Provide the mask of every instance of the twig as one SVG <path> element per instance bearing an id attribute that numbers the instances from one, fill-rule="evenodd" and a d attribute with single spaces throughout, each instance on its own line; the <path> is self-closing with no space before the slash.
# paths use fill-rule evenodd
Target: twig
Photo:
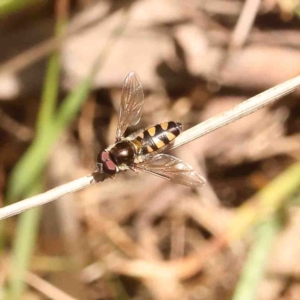
<path id="1" fill-rule="evenodd" d="M 0 74 L 3 73 L 12 73 L 20 71 L 43 58 L 44 57 L 59 46 L 62 42 L 62 38 L 58 39 L 53 37 L 49 39 L 38 44 L 16 56 L 4 63 L 0 65 Z"/>
<path id="2" fill-rule="evenodd" d="M 240 16 L 233 32 L 229 46 L 230 49 L 234 49 L 241 48 L 245 43 L 248 37 L 252 27 L 261 3 L 261 0 L 247 0 L 244 6 Z"/>
<path id="3" fill-rule="evenodd" d="M 262 0 L 246 0 L 234 30 L 231 36 L 228 46 L 227 50 L 223 53 L 217 65 L 216 69 L 218 72 L 215 71 L 213 75 L 217 78 L 216 74 L 219 74 L 221 70 L 223 70 L 225 66 L 232 56 L 233 57 L 236 53 L 236 51 L 242 48 L 246 42 L 248 38 L 256 16 L 260 6 Z"/>
<path id="4" fill-rule="evenodd" d="M 65 33 L 60 36 L 59 38 L 55 37 L 51 37 L 35 45 L 10 59 L 6 62 L 0 65 L 0 73 L 14 73 L 19 72 L 33 64 L 41 59 L 62 45 L 63 42 L 68 38 L 76 34 L 93 22 L 95 22 L 95 17 L 87 19 L 89 20 L 83 22 L 78 26 L 71 26 L 66 29 Z M 98 21 L 103 19 L 103 15 L 96 15 Z M 63 0 L 59 9 L 65 10 Z"/>
<path id="5" fill-rule="evenodd" d="M 300 76 L 298 76 L 274 87 L 251 98 L 234 107 L 234 108 L 207 120 L 185 131 L 180 135 L 176 138 L 174 143 L 168 147 L 168 151 L 176 148 L 192 141 L 219 128 L 229 124 L 256 111 L 257 110 L 266 106 L 272 103 L 286 95 L 296 90 L 300 85 Z"/>
<path id="6" fill-rule="evenodd" d="M 38 276 L 33 273 L 27 271 L 26 275 L 25 280 L 27 284 L 39 291 L 43 294 L 50 298 L 54 300 L 58 299 L 63 300 L 77 300 L 64 292 Z"/>
<path id="7" fill-rule="evenodd" d="M 0 110 L 0 119 L 1 119 L 0 123 L 0 127 L 1 127 L 6 131 L 13 135 L 20 140 L 25 142 L 28 141 L 33 138 L 34 134 L 32 130 L 28 127 L 18 122 L 5 113 L 1 108 Z"/>
<path id="8" fill-rule="evenodd" d="M 84 177 L 77 179 L 66 184 L 60 186 L 41 194 L 26 199 L 0 209 L 0 220 L 20 213 L 25 211 L 31 208 L 39 206 L 45 204 L 61 197 L 67 194 L 77 191 L 94 184 L 96 181 L 92 175 L 89 175 Z"/>
<path id="9" fill-rule="evenodd" d="M 218 254 L 222 249 L 238 239 L 242 238 L 249 230 L 252 227 L 259 222 L 267 220 L 280 210 L 287 201 L 299 190 L 300 180 L 300 162 L 296 162 L 273 180 L 261 190 L 245 202 L 238 210 L 227 226 L 223 227 L 223 233 L 221 233 L 204 246 L 197 248 L 191 253 L 179 259 L 168 261 L 152 261 L 140 259 L 134 259 L 120 258 L 120 256 L 109 254 L 105 259 L 107 270 L 120 274 L 134 277 L 145 278 L 156 278 L 166 276 L 173 276 L 181 280 L 185 280 L 199 273 L 207 264 L 210 258 Z"/>
<path id="10" fill-rule="evenodd" d="M 263 107 L 296 90 L 300 85 L 300 75 L 294 78 L 276 86 L 260 94 L 249 99 L 234 107 L 233 109 L 209 119 L 185 131 L 175 139 L 175 142 L 167 150 L 174 149 L 194 140 L 219 128 L 229 124 L 245 116 L 250 114 Z M 57 199 L 62 196 L 79 190 L 89 186 L 99 181 L 103 181 L 105 178 L 100 174 L 94 174 L 73 181 L 44 193 L 18 202 L 0 209 L 0 220 L 20 213 L 31 208 L 42 205 Z M 97 176 L 101 178 L 94 178 Z"/>

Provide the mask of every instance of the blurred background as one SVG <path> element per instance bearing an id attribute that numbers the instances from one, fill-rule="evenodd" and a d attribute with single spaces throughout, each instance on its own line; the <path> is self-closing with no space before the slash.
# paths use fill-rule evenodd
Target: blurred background
<path id="1" fill-rule="evenodd" d="M 300 101 L 299 90 L 273 105 L 176 149 L 173 154 L 190 164 L 208 180 L 206 186 L 200 189 L 184 187 L 153 176 L 129 171 L 53 202 L 0 222 L 0 299 L 77 299 L 106 300 L 111 299 L 204 300 L 277 300 L 300 299 Z M 186 129 L 235 106 L 250 97 L 298 75 L 300 70 L 300 4 L 298 0 L 138 0 L 134 1 L 90 0 L 0 0 L 0 203 L 4 206 L 89 174 L 94 170 L 97 153 L 114 142 L 122 84 L 127 74 L 134 69 L 139 75 L 145 91 L 145 105 L 140 123 L 128 132 L 169 120 L 182 122 Z"/>

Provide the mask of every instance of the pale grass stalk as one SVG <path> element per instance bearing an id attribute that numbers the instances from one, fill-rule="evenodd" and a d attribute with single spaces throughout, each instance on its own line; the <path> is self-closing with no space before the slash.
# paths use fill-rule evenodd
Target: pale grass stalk
<path id="1" fill-rule="evenodd" d="M 300 75 L 294 78 L 276 86 L 266 91 L 243 102 L 232 109 L 209 119 L 185 131 L 175 139 L 175 142 L 167 149 L 169 150 L 177 148 L 217 129 L 233 122 L 256 111 L 257 110 L 266 106 L 286 95 L 296 90 L 300 85 Z M 88 175 L 53 189 L 49 191 L 4 207 L 0 209 L 0 220 L 20 213 L 34 207 L 39 206 L 57 199 L 65 195 L 82 189 L 96 183 L 95 179 L 92 175 Z M 103 181 L 105 177 L 100 180 Z"/>
<path id="2" fill-rule="evenodd" d="M 51 284 L 40 277 L 39 277 L 33 273 L 29 272 L 27 272 L 25 278 L 26 283 L 37 290 L 44 295 L 51 299 L 56 300 L 76 300 L 76 299 L 70 296 L 61 290 Z"/>
<path id="3" fill-rule="evenodd" d="M 266 106 L 272 103 L 286 95 L 294 91 L 299 88 L 300 84 L 300 76 L 298 76 L 274 87 L 253 97 L 252 97 L 238 105 L 237 105 L 232 109 L 220 114 L 205 121 L 185 131 L 176 138 L 174 143 L 167 149 L 169 150 L 174 149 L 185 144 L 190 142 L 219 128 L 229 124 L 256 111 L 257 110 Z"/>
<path id="4" fill-rule="evenodd" d="M 233 32 L 229 46 L 230 49 L 236 49 L 240 48 L 245 44 L 248 37 L 253 26 L 254 21 L 261 4 L 261 0 L 247 0 L 244 5 L 242 11 L 240 15 L 237 23 Z"/>
<path id="5" fill-rule="evenodd" d="M 12 204 L 7 206 L 0 209 L 0 220 L 11 216 L 16 215 L 29 209 L 45 204 L 61 197 L 65 195 L 82 189 L 91 185 L 95 183 L 95 181 L 92 175 L 87 176 L 83 177 L 70 182 L 50 190 L 46 192 L 26 199 Z"/>

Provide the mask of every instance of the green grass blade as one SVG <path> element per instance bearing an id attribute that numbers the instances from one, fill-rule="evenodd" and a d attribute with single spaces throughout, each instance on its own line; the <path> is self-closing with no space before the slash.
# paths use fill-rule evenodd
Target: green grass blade
<path id="1" fill-rule="evenodd" d="M 47 2 L 47 0 L 1 0 L 0 3 L 0 17 L 10 13 L 16 12 L 20 10 L 29 6 L 42 4 Z"/>
<path id="2" fill-rule="evenodd" d="M 18 219 L 18 225 L 16 233 L 16 238 L 14 243 L 11 267 L 10 271 L 8 291 L 8 299 L 21 299 L 25 287 L 24 278 L 26 272 L 30 264 L 30 261 L 34 251 L 38 229 L 39 222 L 41 213 L 41 209 L 35 209 L 24 214 Z M 35 166 L 33 165 L 28 165 L 28 160 L 25 159 L 32 149 L 36 149 L 35 145 L 39 145 L 38 141 L 42 139 L 43 135 L 47 135 L 47 132 L 51 130 L 51 123 L 53 118 L 56 105 L 59 86 L 60 68 L 60 56 L 57 51 L 50 56 L 46 73 L 45 80 L 37 124 L 37 134 L 33 145 L 22 159 L 20 163 L 22 167 L 22 163 L 27 170 Z M 42 186 L 41 179 L 37 178 L 34 185 L 30 184 L 28 187 L 28 195 L 33 195 L 42 191 Z M 57 22 L 56 28 L 56 36 L 59 36 L 64 27 L 62 23 Z M 11 186 L 15 190 L 19 183 L 20 182 L 14 182 L 15 186 Z M 39 157 L 37 155 L 35 160 L 39 161 Z"/>
<path id="3" fill-rule="evenodd" d="M 51 125 L 55 110 L 57 101 L 57 97 L 59 88 L 59 83 L 58 85 L 59 80 L 60 68 L 60 55 L 58 52 L 54 52 L 49 59 L 45 79 L 45 84 L 43 90 L 41 105 L 39 111 L 38 119 L 36 128 L 37 130 L 37 136 L 48 130 L 52 129 L 48 127 Z"/>
<path id="4" fill-rule="evenodd" d="M 256 239 L 251 249 L 244 267 L 242 274 L 238 283 L 237 284 L 232 300 L 253 300 L 257 299 L 257 293 L 259 284 L 263 278 L 266 264 L 271 246 L 281 227 L 278 214 L 276 214 L 269 220 L 259 224 L 255 231 Z"/>
<path id="5" fill-rule="evenodd" d="M 236 215 L 229 224 L 228 235 L 228 240 L 232 241 L 240 238 L 254 225 L 268 218 L 279 211 L 294 194 L 300 191 L 300 161 L 298 161 L 285 170 L 248 201 L 239 208 Z"/>
<path id="6" fill-rule="evenodd" d="M 60 134 L 68 125 L 77 113 L 85 100 L 92 85 L 92 81 L 95 74 L 106 56 L 109 52 L 109 48 L 113 45 L 110 40 L 107 44 L 106 49 L 96 62 L 87 78 L 72 92 L 66 97 L 56 113 L 55 114 L 56 96 L 59 87 L 54 85 L 59 83 L 59 66 L 51 65 L 58 62 L 58 55 L 53 56 L 48 68 L 43 96 L 43 100 L 40 111 L 36 138 L 28 150 L 14 169 L 10 178 L 7 196 L 10 201 L 14 200 L 23 195 L 27 195 L 32 192 L 32 188 L 36 182 L 39 182 L 39 177 L 45 165 L 52 146 L 58 138 Z M 14 247 L 14 257 L 9 282 L 9 295 L 10 299 L 19 300 L 24 289 L 23 276 L 28 267 L 30 259 L 32 255 L 34 247 L 39 217 L 38 211 L 36 212 L 29 211 L 20 217 L 16 241 Z M 124 28 L 124 24 L 120 24 L 120 28 Z M 118 37 L 121 32 L 118 27 Z"/>
<path id="7" fill-rule="evenodd" d="M 22 215 L 18 221 L 17 231 L 17 235 L 14 244 L 13 257 L 11 266 L 10 271 L 8 291 L 8 299 L 15 300 L 20 299 L 25 287 L 24 277 L 26 272 L 29 267 L 31 258 L 33 254 L 37 236 L 38 230 L 37 230 L 41 214 L 41 208 L 35 208 L 32 210 L 28 211 Z M 40 188 L 38 189 L 34 189 L 34 193 L 31 194 L 33 195 L 43 190 Z"/>
<path id="8" fill-rule="evenodd" d="M 48 157 L 51 152 L 52 147 L 58 138 L 60 134 L 75 116 L 88 94 L 89 88 L 90 90 L 92 80 L 88 79 L 83 81 L 65 100 L 63 104 L 63 109 L 61 113 L 58 113 L 58 118 L 50 124 L 51 130 L 48 130 L 41 135 L 36 139 L 15 168 L 12 173 L 7 195 L 7 198 L 11 201 L 19 197 L 28 191 L 30 187 L 42 171 L 45 166 Z"/>
<path id="9" fill-rule="evenodd" d="M 265 225 L 260 226 L 257 235 L 257 239 L 251 250 L 240 280 L 237 285 L 233 300 L 246 300 L 255 299 L 257 286 L 263 275 L 264 265 L 270 246 L 280 227 L 280 223 L 277 218 L 281 210 L 292 197 L 298 196 L 300 188 L 300 162 L 297 162 L 285 170 L 239 209 L 229 226 L 228 241 L 233 241 L 240 238 L 252 228 L 256 224 L 260 224 L 260 222 Z"/>

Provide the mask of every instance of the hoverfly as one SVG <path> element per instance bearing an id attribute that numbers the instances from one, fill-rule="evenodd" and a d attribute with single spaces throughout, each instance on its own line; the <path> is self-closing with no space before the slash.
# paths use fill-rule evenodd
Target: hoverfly
<path id="1" fill-rule="evenodd" d="M 173 156 L 159 153 L 180 134 L 183 128 L 181 123 L 172 121 L 166 122 L 140 130 L 124 138 L 124 134 L 128 126 L 136 125 L 139 121 L 141 117 L 144 100 L 143 90 L 141 82 L 138 76 L 135 72 L 131 72 L 126 78 L 123 86 L 121 98 L 121 104 L 119 112 L 118 124 L 115 143 L 99 153 L 97 157 L 97 168 L 96 172 L 102 173 L 114 177 L 118 172 L 130 169 L 136 172 L 141 171 L 169 180 L 176 183 L 192 187 L 199 187 L 205 184 L 205 179 L 188 164 Z"/>

